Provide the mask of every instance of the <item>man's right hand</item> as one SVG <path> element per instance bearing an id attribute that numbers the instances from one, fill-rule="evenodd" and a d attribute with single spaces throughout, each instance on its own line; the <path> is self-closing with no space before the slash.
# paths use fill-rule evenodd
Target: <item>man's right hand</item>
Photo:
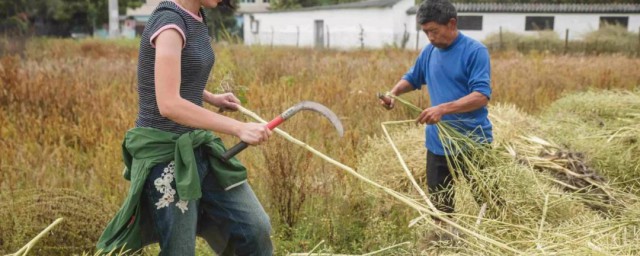
<path id="1" fill-rule="evenodd" d="M 380 99 L 380 103 L 385 109 L 389 110 L 393 109 L 395 101 L 394 99 L 383 94 L 379 94 L 378 97 Z"/>
<path id="2" fill-rule="evenodd" d="M 271 136 L 272 132 L 271 130 L 267 128 L 265 124 L 255 123 L 243 123 L 239 131 L 237 136 L 243 141 L 251 145 L 258 145 L 267 140 Z"/>

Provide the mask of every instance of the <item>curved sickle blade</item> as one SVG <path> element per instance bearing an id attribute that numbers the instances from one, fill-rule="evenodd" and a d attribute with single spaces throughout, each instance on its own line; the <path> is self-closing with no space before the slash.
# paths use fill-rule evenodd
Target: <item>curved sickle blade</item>
<path id="1" fill-rule="evenodd" d="M 319 103 L 311 101 L 303 101 L 293 106 L 281 115 L 285 119 L 286 119 L 292 116 L 297 112 L 301 110 L 308 110 L 320 113 L 327 118 L 336 129 L 338 133 L 341 137 L 344 135 L 344 131 L 342 123 L 338 117 L 335 113 L 325 106 Z"/>

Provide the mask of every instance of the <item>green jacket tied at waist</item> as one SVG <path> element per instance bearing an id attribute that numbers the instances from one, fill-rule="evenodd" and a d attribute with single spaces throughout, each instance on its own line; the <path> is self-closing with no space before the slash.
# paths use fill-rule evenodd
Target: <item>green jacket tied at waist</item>
<path id="1" fill-rule="evenodd" d="M 226 150 L 220 138 L 208 131 L 198 130 L 180 135 L 151 128 L 133 128 L 126 133 L 122 146 L 123 157 L 125 165 L 124 178 L 131 182 L 128 194 L 122 206 L 105 229 L 97 244 L 97 248 L 106 252 L 121 248 L 134 250 L 138 250 L 152 239 L 145 223 L 151 223 L 148 219 L 144 219 L 148 214 L 142 212 L 140 201 L 145 181 L 151 169 L 158 164 L 174 161 L 176 189 L 178 196 L 181 200 L 192 200 L 201 198 L 201 189 L 196 160 L 193 149 L 200 146 L 204 146 L 209 167 L 219 184 L 227 190 L 246 182 L 247 175 L 246 168 L 234 157 L 227 162 L 221 161 L 221 156 Z"/>

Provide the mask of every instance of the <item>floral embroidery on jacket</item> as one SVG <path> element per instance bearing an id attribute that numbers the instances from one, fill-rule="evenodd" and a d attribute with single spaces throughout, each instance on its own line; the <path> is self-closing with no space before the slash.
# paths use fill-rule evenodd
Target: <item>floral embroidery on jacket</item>
<path id="1" fill-rule="evenodd" d="M 168 206 L 175 201 L 175 197 L 176 191 L 171 185 L 174 179 L 175 164 L 172 160 L 164 169 L 161 177 L 157 178 L 154 182 L 156 189 L 163 195 L 155 205 L 157 206 L 157 210 Z M 183 213 L 188 210 L 187 203 L 188 205 L 188 201 L 180 200 L 175 204 L 181 211 Z"/>

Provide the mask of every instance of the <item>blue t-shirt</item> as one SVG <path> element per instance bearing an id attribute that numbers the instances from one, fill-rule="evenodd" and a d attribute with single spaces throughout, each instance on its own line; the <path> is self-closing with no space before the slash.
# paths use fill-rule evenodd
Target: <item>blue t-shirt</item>
<path id="1" fill-rule="evenodd" d="M 414 65 L 402 78 L 412 84 L 415 90 L 420 89 L 423 84 L 427 85 L 432 107 L 445 103 L 457 100 L 475 91 L 480 93 L 490 98 L 491 94 L 490 63 L 488 50 L 483 44 L 460 33 L 450 46 L 444 49 L 437 48 L 430 44 L 422 50 Z M 484 106 L 474 111 L 465 113 L 443 115 L 442 120 L 464 134 L 482 143 L 492 143 L 492 126 L 489 120 L 487 107 Z M 438 136 L 438 128 L 434 125 L 426 125 L 426 146 L 428 150 L 437 155 L 445 155 L 450 151 L 445 151 L 443 145 Z"/>

